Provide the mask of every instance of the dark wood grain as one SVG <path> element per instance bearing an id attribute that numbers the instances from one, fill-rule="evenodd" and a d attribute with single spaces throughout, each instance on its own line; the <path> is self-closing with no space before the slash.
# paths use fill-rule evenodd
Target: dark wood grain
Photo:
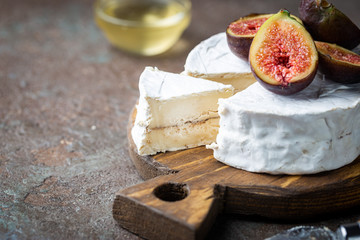
<path id="1" fill-rule="evenodd" d="M 129 150 L 132 159 L 140 174 L 148 181 L 125 189 L 117 193 L 113 208 L 113 216 L 122 226 L 146 238 L 153 239 L 200 239 L 205 236 L 217 216 L 221 212 L 263 216 L 276 219 L 302 219 L 314 217 L 325 214 L 338 212 L 360 205 L 360 157 L 351 164 L 337 170 L 311 175 L 276 175 L 253 173 L 233 168 L 217 161 L 213 158 L 212 151 L 202 147 L 179 151 L 163 153 L 151 156 L 140 156 L 136 153 L 136 149 L 130 133 L 136 113 L 134 110 L 130 118 L 128 130 Z"/>

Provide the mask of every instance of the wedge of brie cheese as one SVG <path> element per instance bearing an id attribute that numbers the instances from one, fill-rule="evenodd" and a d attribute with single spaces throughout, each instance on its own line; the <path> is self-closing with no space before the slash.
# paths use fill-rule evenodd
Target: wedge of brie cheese
<path id="1" fill-rule="evenodd" d="M 230 85 L 226 85 L 215 82 L 179 74 L 164 72 L 152 67 L 146 67 L 140 77 L 139 84 L 140 97 L 137 107 L 137 113 L 134 125 L 131 134 L 138 151 L 139 155 L 151 155 L 159 152 L 172 151 L 194 147 L 209 144 L 214 141 L 218 132 L 218 127 L 219 117 L 217 112 L 218 108 L 218 99 L 223 98 L 227 98 L 233 95 L 235 89 Z"/>
<path id="2" fill-rule="evenodd" d="M 219 100 L 220 127 L 216 142 L 207 147 L 214 150 L 214 157 L 218 160 L 231 166 L 253 172 L 264 172 L 272 174 L 310 174 L 339 168 L 355 160 L 360 154 L 360 84 L 344 85 L 325 80 L 318 75 L 311 85 L 303 91 L 291 96 L 282 96 L 271 93 L 257 83 L 227 99 Z"/>
<path id="3" fill-rule="evenodd" d="M 192 50 L 187 57 L 184 68 L 184 73 L 191 76 L 198 77 L 227 84 L 231 84 L 237 91 L 241 91 L 256 81 L 247 62 L 235 56 L 230 50 L 227 43 L 226 34 L 223 32 L 215 35 L 203 41 Z"/>

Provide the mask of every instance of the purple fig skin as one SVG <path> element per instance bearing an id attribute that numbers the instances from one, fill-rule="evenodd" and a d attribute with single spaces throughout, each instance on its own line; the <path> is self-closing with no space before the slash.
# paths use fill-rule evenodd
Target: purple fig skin
<path id="1" fill-rule="evenodd" d="M 339 45 L 348 49 L 352 49 L 359 45 L 360 41 L 360 30 L 347 16 L 325 0 L 301 0 L 299 8 L 299 12 L 300 18 L 303 22 L 305 26 L 315 40 L 332 43 Z"/>
<path id="2" fill-rule="evenodd" d="M 272 92 L 279 95 L 283 95 L 285 96 L 292 95 L 296 93 L 301 91 L 311 84 L 316 75 L 318 66 L 317 65 L 314 67 L 314 71 L 312 71 L 309 75 L 302 79 L 295 82 L 291 82 L 289 85 L 285 86 L 281 85 L 282 84 L 276 85 L 270 84 L 266 82 L 257 75 L 254 70 L 252 66 L 250 64 L 251 70 L 255 78 L 263 87 Z"/>
<path id="3" fill-rule="evenodd" d="M 360 83 L 360 64 L 353 64 L 349 62 L 341 61 L 333 58 L 330 53 L 327 52 L 320 48 L 319 44 L 319 42 L 315 41 L 318 50 L 319 56 L 319 71 L 324 74 L 327 79 L 340 83 L 345 84 L 351 84 Z M 337 51 L 345 51 L 343 52 L 349 51 L 333 44 L 329 44 L 335 47 L 337 48 Z M 322 42 L 321 44 L 328 44 Z"/>
<path id="4" fill-rule="evenodd" d="M 227 39 L 228 46 L 232 53 L 241 59 L 247 62 L 248 58 L 250 47 L 254 37 L 236 37 L 230 34 L 226 31 Z"/>

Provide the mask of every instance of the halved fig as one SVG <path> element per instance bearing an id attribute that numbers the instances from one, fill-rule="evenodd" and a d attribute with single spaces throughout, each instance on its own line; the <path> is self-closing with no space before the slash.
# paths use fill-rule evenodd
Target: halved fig
<path id="1" fill-rule="evenodd" d="M 272 16 L 275 14 L 262 14 L 254 13 L 243 17 L 242 17 L 230 23 L 227 28 L 226 31 L 228 45 L 233 54 L 244 60 L 248 60 L 250 46 L 256 33 L 263 23 Z M 295 16 L 291 16 L 301 23 L 302 23 L 301 19 Z"/>
<path id="2" fill-rule="evenodd" d="M 341 83 L 360 83 L 360 55 L 353 52 L 337 45 L 324 42 L 315 41 L 316 46 L 319 54 L 319 71 L 325 75 L 329 79 Z"/>
<path id="3" fill-rule="evenodd" d="M 262 86 L 275 93 L 283 95 L 289 95 L 300 91 L 307 87 L 312 81 L 316 74 L 318 63 L 318 54 L 312 38 L 303 25 L 294 18 L 290 16 L 289 12 L 285 10 L 280 10 L 279 12 L 268 19 L 260 28 L 254 38 L 250 48 L 249 60 L 252 71 L 255 77 Z"/>
<path id="4" fill-rule="evenodd" d="M 348 49 L 352 49 L 357 46 L 360 42 L 360 29 L 343 13 L 339 10 L 332 4 L 324 0 L 301 0 L 299 8 L 299 15 L 305 26 L 308 30 L 315 40 L 332 43 L 339 45 Z"/>
<path id="5" fill-rule="evenodd" d="M 249 49 L 254 37 L 260 27 L 266 20 L 270 18 L 274 14 L 250 14 L 250 15 L 240 18 L 237 20 L 230 23 L 227 28 L 226 31 L 228 45 L 233 54 L 244 60 L 248 61 Z"/>

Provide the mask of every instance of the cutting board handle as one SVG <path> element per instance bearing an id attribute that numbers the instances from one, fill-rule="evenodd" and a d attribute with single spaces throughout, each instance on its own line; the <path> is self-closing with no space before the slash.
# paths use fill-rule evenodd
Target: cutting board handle
<path id="1" fill-rule="evenodd" d="M 148 239 L 203 239 L 215 220 L 220 210 L 220 199 L 216 192 L 216 187 L 205 184 L 194 183 L 193 181 L 185 181 L 173 175 L 163 175 L 120 191 L 116 195 L 113 207 L 113 216 L 123 227 L 142 236 L 147 236 Z"/>

